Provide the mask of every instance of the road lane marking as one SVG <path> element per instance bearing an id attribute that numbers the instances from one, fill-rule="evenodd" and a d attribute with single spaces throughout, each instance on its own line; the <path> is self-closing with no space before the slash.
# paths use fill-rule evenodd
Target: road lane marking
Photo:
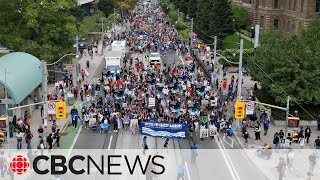
<path id="1" fill-rule="evenodd" d="M 233 180 L 240 180 L 240 178 L 237 179 L 236 174 L 235 176 L 234 168 L 233 170 L 232 166 L 227 157 L 227 155 L 224 151 L 225 149 L 223 145 L 224 144 L 219 141 L 215 139 L 217 144 L 218 144 L 220 150 L 227 166 L 231 174 Z M 219 135 L 218 136 L 219 138 Z"/>
<path id="2" fill-rule="evenodd" d="M 112 134 L 110 137 L 109 145 L 108 146 L 108 150 L 110 150 L 113 136 Z"/>
<path id="3" fill-rule="evenodd" d="M 187 162 L 185 162 L 185 165 L 187 173 L 188 179 L 191 180 L 191 178 L 188 166 Z"/>
<path id="4" fill-rule="evenodd" d="M 233 148 L 234 142 L 234 140 L 228 136 L 227 137 L 224 133 L 223 140 L 226 144 L 227 144 L 232 148 Z M 226 140 L 226 136 L 230 141 L 231 139 L 231 143 L 230 143 Z"/>
<path id="5" fill-rule="evenodd" d="M 82 128 L 82 126 L 79 126 L 78 132 L 77 133 L 74 139 L 72 144 L 71 145 L 67 155 L 67 159 L 68 159 L 71 153 L 78 138 L 81 132 Z"/>

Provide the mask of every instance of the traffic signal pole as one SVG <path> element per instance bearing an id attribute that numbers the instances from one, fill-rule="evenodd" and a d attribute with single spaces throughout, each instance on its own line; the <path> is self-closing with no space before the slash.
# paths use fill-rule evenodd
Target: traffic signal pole
<path id="1" fill-rule="evenodd" d="M 243 49 L 243 39 L 241 39 L 240 42 L 240 52 L 238 73 L 239 73 L 238 76 L 237 94 L 237 101 L 240 101 L 241 100 L 241 96 L 242 82 L 242 65 Z M 240 128 L 240 119 L 237 119 L 236 122 L 236 127 L 239 128 Z"/>
<path id="2" fill-rule="evenodd" d="M 287 98 L 287 106 L 285 108 L 283 107 L 278 106 L 265 103 L 255 101 L 247 100 L 240 100 L 238 101 L 245 102 L 253 102 L 257 104 L 259 104 L 273 108 L 281 110 L 286 112 L 286 118 L 285 133 L 285 137 L 287 137 L 288 121 L 289 115 L 290 101 L 291 99 L 289 95 Z"/>
<path id="3" fill-rule="evenodd" d="M 47 105 L 46 101 L 47 103 L 47 65 L 45 61 L 43 59 L 42 62 L 42 83 L 43 99 L 43 119 L 45 131 L 44 132 L 44 137 L 48 136 L 47 135 L 47 120 L 48 116 Z"/>

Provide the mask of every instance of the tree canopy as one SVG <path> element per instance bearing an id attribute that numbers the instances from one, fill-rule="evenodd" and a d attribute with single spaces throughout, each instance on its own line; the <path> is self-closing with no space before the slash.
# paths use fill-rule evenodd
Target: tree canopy
<path id="1" fill-rule="evenodd" d="M 249 24 L 249 14 L 248 10 L 244 7 L 238 5 L 234 3 L 232 5 L 232 20 L 234 20 L 234 24 L 235 28 L 237 31 L 241 29 L 246 29 L 246 28 Z"/>
<path id="2" fill-rule="evenodd" d="M 77 2 L 74 0 L 65 0 L 53 1 L 49 0 L 33 1 L 9 0 L 11 1 L 1 0 L 0 13 L 0 42 L 6 47 L 15 51 L 23 51 L 34 55 L 40 59 L 48 61 L 52 61 L 71 51 L 77 34 L 76 19 L 72 10 L 76 6 Z"/>
<path id="3" fill-rule="evenodd" d="M 248 60 L 248 64 L 251 74 L 256 80 L 260 81 L 263 88 L 280 103 L 285 104 L 287 96 L 286 92 L 297 101 L 302 102 L 320 102 L 320 65 L 320 20 L 315 20 L 308 26 L 296 32 L 290 33 L 284 33 L 273 31 L 268 32 L 263 35 L 261 39 L 260 45 L 257 49 L 253 58 Z"/>
<path id="4" fill-rule="evenodd" d="M 99 0 L 98 7 L 99 10 L 103 12 L 106 17 L 107 17 L 112 14 L 113 14 L 113 13 L 115 6 L 115 0 Z"/>

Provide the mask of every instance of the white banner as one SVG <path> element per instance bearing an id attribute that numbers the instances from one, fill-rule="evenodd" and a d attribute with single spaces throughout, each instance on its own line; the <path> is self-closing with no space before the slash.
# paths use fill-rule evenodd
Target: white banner
<path id="1" fill-rule="evenodd" d="M 247 102 L 246 105 L 246 112 L 245 110 L 246 115 L 253 115 L 254 113 L 254 109 L 255 103 L 253 102 Z"/>
<path id="2" fill-rule="evenodd" d="M 48 102 L 47 105 L 48 114 L 56 114 L 56 103 L 54 102 Z"/>

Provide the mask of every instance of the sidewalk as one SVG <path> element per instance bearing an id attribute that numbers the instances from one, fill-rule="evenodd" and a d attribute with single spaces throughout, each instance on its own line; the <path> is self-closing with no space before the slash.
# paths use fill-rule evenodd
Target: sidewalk
<path id="1" fill-rule="evenodd" d="M 104 56 L 100 55 L 97 55 L 94 51 L 93 57 L 92 61 L 89 55 L 83 54 L 83 58 L 79 59 L 79 63 L 81 68 L 85 68 L 89 73 L 89 76 L 85 78 L 85 79 L 86 80 L 81 82 L 81 88 L 85 82 L 88 81 L 90 82 L 96 71 L 102 61 Z M 31 118 L 31 125 L 30 129 L 33 135 L 32 142 L 31 140 L 31 145 L 32 149 L 36 149 L 40 139 L 39 140 L 37 130 L 41 124 L 43 126 L 40 110 L 41 108 L 39 105 L 39 108 L 33 111 L 33 114 Z M 62 119 L 56 120 L 56 122 L 57 128 L 61 129 L 61 133 L 67 123 L 69 118 L 69 114 L 66 116 L 68 116 L 66 119 Z M 17 141 L 15 137 L 15 132 L 12 139 L 11 137 L 9 140 L 9 148 L 12 149 L 16 149 L 17 145 Z M 54 93 L 55 89 L 53 84 L 48 84 L 48 93 Z M 51 133 L 52 122 L 48 120 L 48 123 L 47 134 Z M 78 105 L 77 104 L 77 99 L 75 103 L 73 106 L 71 106 L 67 106 L 67 113 L 69 113 L 72 108 L 72 107 Z M 1 149 L 8 149 L 8 143 L 3 143 Z M 23 139 L 22 144 L 22 149 L 26 149 L 27 145 Z M 89 60 L 90 62 L 90 67 L 88 70 L 86 67 L 86 61 Z M 108 45 L 104 50 L 104 53 L 106 53 L 109 47 Z"/>

